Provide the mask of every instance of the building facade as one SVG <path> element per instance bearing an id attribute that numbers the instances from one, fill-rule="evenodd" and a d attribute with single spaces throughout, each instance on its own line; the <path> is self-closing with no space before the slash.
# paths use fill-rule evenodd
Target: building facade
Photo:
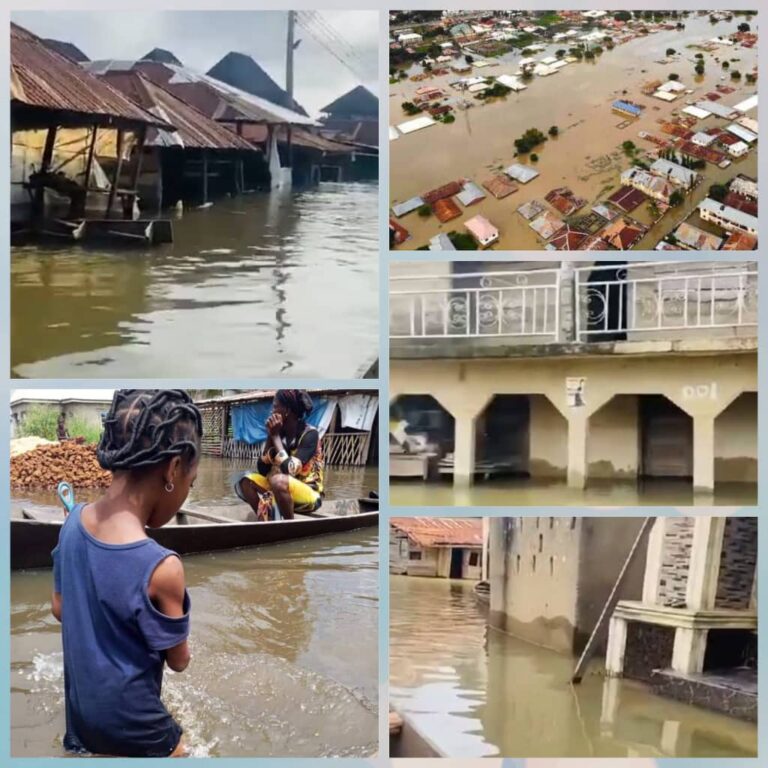
<path id="1" fill-rule="evenodd" d="M 441 472 L 453 474 L 454 484 L 467 485 L 486 473 L 511 472 L 533 478 L 564 479 L 571 488 L 583 488 L 591 480 L 689 479 L 695 490 L 710 495 L 719 482 L 757 483 L 757 273 L 754 263 L 664 262 L 540 263 L 518 263 L 513 270 L 504 262 L 452 262 L 417 264 L 404 262 L 392 264 L 390 296 L 390 397 L 399 419 L 418 420 L 418 409 L 409 409 L 409 403 L 431 402 L 434 412 L 430 422 L 439 436 Z"/>

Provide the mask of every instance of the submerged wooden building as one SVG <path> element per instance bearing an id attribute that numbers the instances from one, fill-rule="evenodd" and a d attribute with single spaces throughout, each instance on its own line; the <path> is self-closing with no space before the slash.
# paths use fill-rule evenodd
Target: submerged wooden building
<path id="1" fill-rule="evenodd" d="M 363 389 L 339 390 L 308 390 L 315 405 L 310 421 L 320 432 L 325 463 L 330 466 L 375 466 L 378 462 L 378 446 L 379 404 L 377 391 Z M 254 390 L 212 398 L 199 399 L 196 403 L 203 415 L 203 451 L 205 455 L 234 459 L 257 460 L 264 448 L 264 438 L 261 428 L 270 412 L 275 390 Z"/>
<path id="2" fill-rule="evenodd" d="M 123 172 L 132 157 L 140 157 L 150 128 L 172 130 L 172 125 L 133 102 L 120 92 L 82 69 L 78 64 L 50 48 L 38 37 L 17 25 L 11 24 L 11 81 L 10 98 L 12 145 L 11 220 L 18 230 L 42 232 L 62 236 L 82 235 L 86 211 L 97 229 L 99 219 L 133 219 L 140 167 L 137 162 L 129 175 Z M 147 228 L 141 222 L 138 227 L 147 238 Z M 131 237 L 130 227 L 125 227 L 124 236 Z"/>

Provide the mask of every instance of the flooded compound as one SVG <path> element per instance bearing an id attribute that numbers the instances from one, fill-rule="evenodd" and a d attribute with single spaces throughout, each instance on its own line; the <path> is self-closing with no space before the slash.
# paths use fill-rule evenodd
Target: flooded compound
<path id="1" fill-rule="evenodd" d="M 227 553 L 184 557 L 184 567 L 192 604 L 191 663 L 184 673 L 166 672 L 163 694 L 166 705 L 184 728 L 184 737 L 194 756 L 228 756 L 355 757 L 375 754 L 378 746 L 377 704 L 378 700 L 378 537 L 370 529 Z M 64 713 L 63 665 L 59 626 L 50 613 L 51 574 L 49 570 L 13 572 L 11 579 L 11 753 L 16 757 L 63 755 Z"/>
<path id="2" fill-rule="evenodd" d="M 659 478 L 645 479 L 639 482 L 615 480 L 590 480 L 585 489 L 570 488 L 564 481 L 535 480 L 522 478 L 484 480 L 469 487 L 453 486 L 450 481 L 430 482 L 403 480 L 390 480 L 390 502 L 395 506 L 481 506 L 645 506 L 753 506 L 757 504 L 757 483 L 724 482 L 716 484 L 714 495 L 695 494 L 691 482 L 679 479 Z"/>
<path id="3" fill-rule="evenodd" d="M 446 756 L 615 757 L 755 757 L 757 753 L 757 729 L 754 725 L 652 695 L 640 683 L 602 677 L 600 659 L 595 659 L 579 687 L 568 684 L 576 659 L 520 641 L 507 634 L 487 628 L 485 611 L 476 600 L 470 583 L 395 575 L 390 578 L 390 698 L 391 704 L 419 734 Z"/>
<path id="4" fill-rule="evenodd" d="M 342 378 L 361 377 L 375 360 L 378 340 L 377 184 L 321 184 L 317 187 L 292 193 L 254 194 L 223 200 L 208 208 L 189 210 L 174 222 L 174 243 L 147 249 L 103 249 L 74 245 L 17 247 L 11 250 L 11 360 L 13 375 L 24 378 L 62 378 L 168 376 L 207 377 L 214 370 L 231 377 L 287 375 Z"/>

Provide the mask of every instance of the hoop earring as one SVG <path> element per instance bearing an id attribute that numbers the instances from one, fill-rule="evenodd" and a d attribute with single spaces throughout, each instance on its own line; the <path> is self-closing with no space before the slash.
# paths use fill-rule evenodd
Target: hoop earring
<path id="1" fill-rule="evenodd" d="M 173 492 L 173 491 L 175 487 L 173 483 L 166 483 L 165 486 L 165 491 L 169 493 Z"/>

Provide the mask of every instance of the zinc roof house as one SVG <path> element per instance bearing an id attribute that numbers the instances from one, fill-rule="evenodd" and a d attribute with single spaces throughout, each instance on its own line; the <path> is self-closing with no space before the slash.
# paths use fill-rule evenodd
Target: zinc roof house
<path id="1" fill-rule="evenodd" d="M 720 203 L 710 198 L 705 198 L 697 207 L 702 220 L 717 224 L 727 231 L 740 231 L 757 237 L 758 231 L 758 218 L 735 208 Z"/>
<path id="2" fill-rule="evenodd" d="M 499 239 L 499 230 L 487 219 L 481 215 L 477 215 L 465 222 L 464 226 L 474 238 L 481 248 L 488 247 Z"/>
<path id="3" fill-rule="evenodd" d="M 628 185 L 661 202 L 668 203 L 670 197 L 675 190 L 675 186 L 665 178 L 648 172 L 640 168 L 631 168 L 621 173 L 621 180 L 622 184 Z"/>
<path id="4" fill-rule="evenodd" d="M 480 580 L 481 568 L 483 541 L 483 523 L 481 519 L 408 517 L 410 518 L 390 518 L 390 573 L 430 577 Z"/>
<path id="5" fill-rule="evenodd" d="M 709 233 L 686 222 L 682 222 L 674 232 L 674 236 L 678 244 L 682 245 L 689 249 L 693 250 L 710 251 L 719 250 L 723 242 L 723 239 L 713 234 Z"/>
<path id="6" fill-rule="evenodd" d="M 530 166 L 519 163 L 515 163 L 504 169 L 504 173 L 514 180 L 524 184 L 529 182 L 539 176 L 539 172 Z"/>
<path id="7" fill-rule="evenodd" d="M 667 160 L 663 158 L 659 158 L 650 166 L 650 170 L 654 173 L 665 178 L 686 189 L 692 188 L 695 184 L 698 178 L 698 173 L 695 171 L 672 161 Z"/>

